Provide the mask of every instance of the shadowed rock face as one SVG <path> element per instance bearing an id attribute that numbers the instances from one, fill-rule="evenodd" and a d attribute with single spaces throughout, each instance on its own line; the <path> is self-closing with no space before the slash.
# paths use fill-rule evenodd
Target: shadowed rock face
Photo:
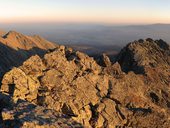
<path id="1" fill-rule="evenodd" d="M 58 46 L 38 36 L 32 36 L 34 37 L 28 36 L 21 34 L 14 31 L 11 31 L 6 34 L 2 33 L 5 35 L 1 36 L 0 37 L 0 75 L 1 78 L 3 74 L 14 66 L 19 66 L 27 59 L 33 55 L 39 54 L 37 55 L 42 56 L 46 53 L 46 52 L 48 49 L 52 49 Z"/>
<path id="2" fill-rule="evenodd" d="M 167 43 L 162 40 L 158 40 L 154 41 L 151 39 L 149 38 L 142 42 L 140 41 L 135 41 L 129 44 L 124 48 L 121 51 L 117 57 L 117 60 L 120 64 L 122 68 L 122 70 L 126 72 L 133 71 L 136 73 L 146 73 L 147 68 L 154 68 L 154 67 L 158 68 L 163 68 L 169 66 L 170 62 L 170 47 Z"/>
<path id="3" fill-rule="evenodd" d="M 37 127 L 48 128 L 57 128 L 64 127 L 62 128 L 69 127 L 81 127 L 83 126 L 70 118 L 68 118 L 68 116 L 61 113 L 57 112 L 54 110 L 45 108 L 22 100 L 18 100 L 17 103 L 13 104 L 13 108 L 12 110 L 8 109 L 3 109 L 2 112 L 2 116 L 4 120 L 3 123 L 0 124 L 0 127 L 12 127 L 33 128 Z"/>
<path id="4" fill-rule="evenodd" d="M 50 51 L 41 58 L 37 55 L 33 56 L 23 63 L 23 65 L 17 68 L 13 68 L 12 70 L 5 74 L 2 81 L 1 92 L 9 95 L 16 106 L 10 110 L 14 111 L 17 106 L 16 102 L 25 101 L 27 103 L 32 104 L 43 109 L 49 109 L 50 111 L 54 111 L 58 114 L 63 114 L 69 118 L 68 122 L 75 121 L 75 125 L 80 125 L 80 127 L 110 127 L 108 128 L 117 127 L 159 127 L 168 128 L 170 124 L 169 116 L 170 118 L 170 92 L 169 88 L 170 78 L 169 48 L 165 48 L 165 45 L 149 39 L 145 41 L 134 42 L 127 45 L 120 53 L 117 57 L 117 62 L 112 64 L 106 55 L 102 56 L 103 60 L 99 61 L 100 65 L 92 58 L 85 54 L 62 46 Z M 15 116 L 14 120 L 20 120 L 22 125 L 27 121 L 21 119 L 20 116 Z M 51 123 L 38 124 L 41 126 L 54 125 L 56 121 L 55 121 Z M 35 115 L 39 115 L 39 111 L 34 110 L 30 112 L 35 112 Z M 2 111 L 2 115 L 7 115 L 9 114 L 5 111 Z M 44 117 L 42 112 L 42 121 L 45 122 Z M 30 116 L 31 120 L 36 121 L 33 117 Z M 6 118 L 2 116 L 4 121 Z M 12 119 L 11 115 L 8 116 Z M 21 108 L 21 114 L 23 111 Z M 14 112 L 14 115 L 18 114 Z M 30 126 L 34 126 L 32 123 Z"/>

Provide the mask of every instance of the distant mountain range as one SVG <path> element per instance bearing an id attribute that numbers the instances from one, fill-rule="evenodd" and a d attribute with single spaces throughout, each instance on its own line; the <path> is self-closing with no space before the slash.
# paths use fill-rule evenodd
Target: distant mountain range
<path id="1" fill-rule="evenodd" d="M 94 45 L 92 46 L 107 45 L 117 45 L 122 47 L 129 42 L 136 39 L 136 40 L 141 39 L 139 38 L 145 39 L 149 37 L 155 39 L 160 39 L 160 38 L 164 40 L 168 43 L 170 42 L 170 24 L 160 24 L 142 25 L 138 25 L 118 26 L 105 25 L 85 24 L 57 24 L 53 23 L 49 24 L 43 24 L 39 23 L 41 24 L 6 24 L 0 25 L 0 29 L 1 28 L 5 30 L 9 30 L 13 29 L 25 34 L 29 35 L 34 34 L 42 35 L 45 38 L 53 42 L 56 42 L 60 44 L 66 44 L 70 45 L 75 44 L 82 45 Z"/>

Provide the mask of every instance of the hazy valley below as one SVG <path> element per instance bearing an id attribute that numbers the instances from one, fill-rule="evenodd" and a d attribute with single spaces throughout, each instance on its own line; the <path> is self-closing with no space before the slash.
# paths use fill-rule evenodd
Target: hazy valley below
<path id="1" fill-rule="evenodd" d="M 162 24 L 142 25 L 126 25 L 128 26 L 123 25 L 119 26 L 113 25 L 107 25 L 87 24 L 71 24 L 47 23 L 42 23 L 26 24 L 20 23 L 22 24 L 17 23 L 19 24 L 0 24 L 0 28 L 6 30 L 6 31 L 13 30 L 20 32 L 24 34 L 29 35 L 37 34 L 42 36 L 50 41 L 59 43 L 60 44 L 81 44 L 102 45 L 114 45 L 123 46 L 129 42 L 136 39 L 137 40 L 141 38 L 144 39 L 150 37 L 148 38 L 159 39 L 163 39 L 167 42 L 170 42 L 170 35 L 169 37 L 170 29 L 170 24 Z"/>
<path id="2" fill-rule="evenodd" d="M 132 41 L 140 39 L 152 38 L 156 40 L 157 39 L 162 39 L 166 41 L 168 44 L 170 41 L 170 35 L 169 37 L 170 29 L 170 24 L 163 24 L 141 25 L 109 25 L 87 24 L 77 24 L 69 23 L 71 24 L 49 23 L 44 23 L 34 24 L 28 23 L 30 24 L 0 24 L 0 28 L 7 31 L 10 30 L 15 30 L 19 32 L 23 33 L 27 35 L 32 35 L 36 34 L 40 35 L 46 39 L 55 43 L 73 47 L 76 51 L 77 50 L 87 53 L 89 55 L 93 55 L 105 53 L 108 55 L 114 55 L 118 53 L 126 44 Z"/>

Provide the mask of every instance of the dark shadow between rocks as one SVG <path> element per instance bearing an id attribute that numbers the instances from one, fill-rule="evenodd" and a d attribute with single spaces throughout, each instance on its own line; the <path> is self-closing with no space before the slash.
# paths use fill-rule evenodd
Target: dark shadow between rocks
<path id="1" fill-rule="evenodd" d="M 16 103 L 11 103 L 11 105 L 13 104 L 13 105 L 12 109 L 10 106 L 2 106 L 4 107 L 0 110 L 2 111 L 4 108 L 7 109 L 7 112 L 10 111 L 14 112 L 13 117 L 14 117 L 13 119 L 3 120 L 1 115 L 0 116 L 0 127 L 18 127 L 18 128 L 23 126 L 25 122 L 30 123 L 35 123 L 36 121 L 36 125 L 42 126 L 45 125 L 59 125 L 57 126 L 67 125 L 68 127 L 72 127 L 70 126 L 75 125 L 79 127 L 80 128 L 81 128 L 84 126 L 70 118 L 69 116 L 62 114 L 59 113 L 54 110 L 44 108 L 31 103 L 24 100 L 19 99 Z M 4 96 L 3 97 L 6 95 L 0 94 L 0 96 Z M 0 101 L 1 103 L 1 98 Z M 10 98 L 9 96 L 8 98 Z"/>
<path id="2" fill-rule="evenodd" d="M 22 65 L 24 61 L 25 61 L 30 57 L 34 55 L 40 55 L 38 56 L 43 57 L 47 52 L 47 50 L 41 49 L 37 47 L 33 47 L 32 49 L 28 50 L 20 49 L 16 50 L 7 46 L 0 42 L 0 59 L 1 57 L 0 62 L 0 80 L 2 80 L 3 75 L 14 67 L 17 67 Z"/>

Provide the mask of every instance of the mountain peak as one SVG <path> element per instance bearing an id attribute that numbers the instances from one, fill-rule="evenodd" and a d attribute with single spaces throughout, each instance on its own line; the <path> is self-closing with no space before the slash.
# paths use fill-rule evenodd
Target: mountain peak
<path id="1" fill-rule="evenodd" d="M 14 37 L 16 37 L 18 35 L 22 35 L 22 34 L 12 30 L 10 31 L 3 36 L 3 38 Z"/>
<path id="2" fill-rule="evenodd" d="M 0 51 L 4 54 L 0 54 L 1 59 L 0 62 L 1 62 L 0 69 L 0 73 L 3 74 L 5 70 L 6 71 L 9 70 L 12 66 L 16 66 L 20 65 L 23 61 L 27 59 L 31 56 L 35 54 L 42 56 L 47 50 L 55 48 L 57 45 L 44 39 L 39 37 L 40 38 L 30 37 L 32 36 L 27 36 L 23 34 L 19 33 L 15 31 L 10 31 L 0 38 Z"/>
<path id="3" fill-rule="evenodd" d="M 37 47 L 45 50 L 51 48 L 55 48 L 57 45 L 48 41 L 43 38 L 39 36 L 33 36 L 33 37 L 22 34 L 15 31 L 10 31 L 2 37 L 5 40 L 1 42 L 5 44 L 5 45 L 9 45 L 8 46 L 17 50 L 18 49 L 30 50 L 31 49 L 34 47 Z"/>
<path id="4" fill-rule="evenodd" d="M 141 40 L 132 42 L 122 49 L 117 58 L 117 60 L 120 64 L 122 67 L 123 71 L 127 72 L 130 71 L 135 71 L 136 73 L 140 73 L 144 72 L 144 68 L 147 67 L 153 67 L 157 66 L 168 65 L 170 62 L 168 53 L 170 52 L 170 48 L 168 44 L 164 41 L 162 39 L 153 41 L 155 40 L 148 38 L 145 40 Z"/>

